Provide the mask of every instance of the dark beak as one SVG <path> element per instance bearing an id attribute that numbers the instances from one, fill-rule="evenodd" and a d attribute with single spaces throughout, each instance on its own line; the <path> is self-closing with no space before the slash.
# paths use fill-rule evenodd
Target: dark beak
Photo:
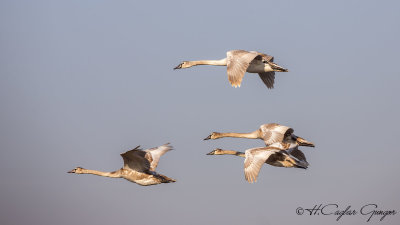
<path id="1" fill-rule="evenodd" d="M 68 173 L 75 173 L 75 169 L 73 169 L 67 172 Z"/>
<path id="2" fill-rule="evenodd" d="M 206 154 L 207 155 L 214 155 L 215 150 L 212 151 Z"/>
<path id="3" fill-rule="evenodd" d="M 174 70 L 179 69 L 183 68 L 182 67 L 182 64 L 184 63 L 182 63 L 180 64 L 174 68 Z"/>
<path id="4" fill-rule="evenodd" d="M 211 135 L 208 136 L 202 140 L 207 140 L 211 139 Z"/>

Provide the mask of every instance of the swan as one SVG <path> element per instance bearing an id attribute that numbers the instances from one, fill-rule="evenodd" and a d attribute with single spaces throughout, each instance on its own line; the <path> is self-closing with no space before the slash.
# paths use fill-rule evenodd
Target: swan
<path id="1" fill-rule="evenodd" d="M 168 143 L 154 148 L 144 150 L 140 149 L 140 146 L 121 154 L 124 162 L 123 168 L 113 172 L 105 172 L 94 170 L 85 169 L 81 167 L 77 167 L 67 173 L 84 174 L 92 174 L 100 176 L 115 178 L 123 178 L 127 180 L 138 184 L 143 186 L 154 185 L 162 183 L 168 183 L 177 181 L 161 174 L 156 173 L 155 170 L 157 166 L 161 156 L 173 149 Z"/>
<path id="2" fill-rule="evenodd" d="M 303 166 L 304 165 L 308 166 L 309 164 L 304 154 L 301 150 L 299 150 L 297 146 L 292 148 L 286 149 L 284 149 L 280 146 L 275 143 L 267 147 L 273 147 L 277 149 L 283 150 L 288 154 L 303 162 Z M 272 166 L 279 167 L 294 167 L 289 165 L 292 165 L 287 163 L 289 162 L 285 160 L 285 155 L 281 154 L 275 154 L 266 160 L 265 163 L 266 163 Z M 218 148 L 216 148 L 216 149 L 206 154 L 209 155 L 233 155 L 241 157 L 245 157 L 245 153 L 237 151 L 231 150 L 225 150 Z"/>
<path id="3" fill-rule="evenodd" d="M 273 144 L 277 147 L 282 148 L 286 150 L 290 148 L 293 148 L 297 146 L 301 146 L 316 147 L 313 143 L 306 140 L 293 134 L 294 129 L 286 126 L 275 123 L 270 123 L 268 124 L 264 124 L 260 126 L 260 128 L 255 131 L 248 133 L 225 133 L 213 132 L 207 137 L 203 140 L 216 139 L 226 137 L 244 138 L 255 139 L 263 139 L 267 147 Z"/>
<path id="4" fill-rule="evenodd" d="M 244 163 L 244 167 L 245 179 L 250 183 L 256 182 L 259 172 L 261 168 L 264 163 L 279 167 L 290 167 L 301 168 L 306 169 L 309 164 L 305 161 L 299 159 L 290 154 L 289 152 L 280 148 L 274 147 L 255 147 L 257 148 L 246 149 L 245 153 L 231 150 L 223 150 L 218 148 L 207 154 L 208 155 L 234 155 L 245 158 Z M 297 149 L 297 151 L 301 151 Z"/>
<path id="5" fill-rule="evenodd" d="M 219 60 L 211 60 L 189 61 L 184 61 L 174 68 L 174 70 L 179 69 L 188 68 L 193 66 L 202 65 L 206 65 L 227 66 L 227 71 L 228 79 L 230 83 L 233 87 L 240 87 L 245 72 L 252 73 L 258 73 L 260 77 L 266 86 L 271 90 L 274 86 L 275 72 L 288 72 L 288 70 L 280 66 L 275 63 L 273 63 L 274 57 L 272 56 L 254 51 L 236 50 L 232 50 L 227 52 L 227 57 L 223 59 Z"/>

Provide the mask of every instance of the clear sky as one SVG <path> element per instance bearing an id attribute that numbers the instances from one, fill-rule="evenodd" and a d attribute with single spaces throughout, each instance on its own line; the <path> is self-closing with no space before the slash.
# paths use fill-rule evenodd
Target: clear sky
<path id="1" fill-rule="evenodd" d="M 358 211 L 363 205 L 374 203 L 382 210 L 400 210 L 400 150 L 398 146 L 400 105 L 399 100 L 400 5 L 398 1 L 158 1 L 41 1 L 2 0 L 0 7 L 0 225 L 25 224 L 56 225 L 85 224 L 230 224 L 400 224 L 400 214 L 386 217 L 381 223 L 376 216 L 368 223 L 366 215 L 346 216 L 337 221 L 335 216 L 296 215 L 297 207 L 311 208 L 317 204 L 335 203 L 343 210 L 349 205 Z M 257 129 L 261 124 L 277 122 L 294 128 L 296 134 L 315 143 L 317 148 L 302 148 L 311 166 L 306 170 L 263 166 L 257 184 L 248 184 L 244 179 L 242 158 L 231 156 L 206 156 L 215 147 L 244 151 L 249 148 L 263 146 L 263 141 L 231 138 L 203 141 L 212 131 L 249 132 Z M 176 183 L 143 187 L 124 180 L 65 173 L 76 166 L 105 171 L 117 170 L 123 165 L 119 154 L 140 144 L 144 148 L 154 147 L 170 141 L 175 149 L 162 157 L 157 171 L 178 180 Z M 256 74 L 245 74 L 241 88 L 230 88 L 225 67 L 201 66 L 183 70 L 173 70 L 182 60 L 221 59 L 232 49 L 256 50 L 275 56 L 275 62 L 289 69 L 290 73 L 276 73 L 275 89 L 269 91 Z"/>

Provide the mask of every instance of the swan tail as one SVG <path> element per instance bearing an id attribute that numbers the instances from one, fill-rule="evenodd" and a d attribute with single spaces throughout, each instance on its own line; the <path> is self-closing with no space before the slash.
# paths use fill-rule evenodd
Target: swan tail
<path id="1" fill-rule="evenodd" d="M 315 147 L 314 143 L 308 141 L 300 137 L 297 137 L 296 139 L 297 143 L 301 146 L 314 147 Z"/>
<path id="2" fill-rule="evenodd" d="M 288 72 L 288 69 L 285 68 L 280 66 L 277 64 L 272 62 L 268 62 L 268 63 L 274 71 L 281 72 Z"/>

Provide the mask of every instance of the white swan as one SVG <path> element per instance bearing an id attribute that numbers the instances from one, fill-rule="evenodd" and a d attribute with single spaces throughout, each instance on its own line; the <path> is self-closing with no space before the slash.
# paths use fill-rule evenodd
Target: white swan
<path id="1" fill-rule="evenodd" d="M 293 148 L 297 146 L 301 146 L 316 147 L 313 143 L 295 135 L 294 134 L 294 129 L 286 126 L 275 123 L 271 123 L 267 124 L 260 125 L 260 128 L 255 131 L 248 133 L 227 133 L 213 132 L 207 137 L 203 140 L 216 139 L 227 137 L 243 138 L 256 139 L 262 139 L 268 147 L 273 144 L 278 143 L 280 144 L 274 146 L 286 149 Z"/>
<path id="2" fill-rule="evenodd" d="M 273 166 L 282 167 L 290 167 L 301 168 L 306 169 L 309 165 L 306 161 L 298 159 L 287 151 L 280 148 L 274 147 L 260 147 L 248 149 L 244 153 L 231 150 L 216 149 L 206 155 L 234 155 L 246 158 L 245 159 L 244 166 L 245 179 L 250 183 L 256 182 L 260 170 L 263 164 L 266 163 Z M 297 149 L 295 151 L 301 151 Z"/>
<path id="3" fill-rule="evenodd" d="M 184 61 L 173 69 L 180 69 L 187 68 L 198 65 L 206 65 L 227 66 L 228 79 L 232 86 L 236 87 L 240 87 L 245 72 L 254 73 L 258 73 L 260 77 L 266 86 L 270 89 L 274 87 L 275 71 L 280 72 L 288 72 L 288 70 L 274 63 L 273 62 L 273 57 L 266 54 L 261 53 L 254 51 L 237 50 L 227 51 L 227 57 L 223 59 L 219 60 L 211 60 L 189 61 Z"/>

